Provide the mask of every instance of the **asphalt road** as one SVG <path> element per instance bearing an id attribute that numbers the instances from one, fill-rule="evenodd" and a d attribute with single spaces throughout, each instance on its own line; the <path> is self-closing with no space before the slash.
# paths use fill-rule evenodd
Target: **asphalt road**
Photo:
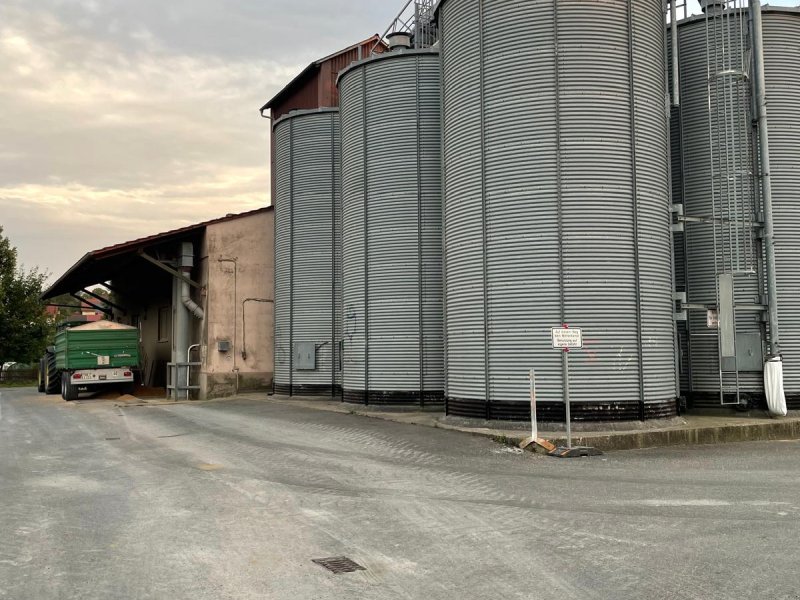
<path id="1" fill-rule="evenodd" d="M 297 599 L 547 599 L 800 598 L 800 443 L 778 442 L 625 452 L 568 461 L 512 452 L 488 440 L 464 434 L 250 400 L 121 408 L 106 400 L 71 404 L 28 390 L 1 390 L 0 395 L 0 598 L 11 600 L 249 599 L 254 598 Z M 310 561 L 315 558 L 347 555 L 367 570 L 335 575 Z"/>

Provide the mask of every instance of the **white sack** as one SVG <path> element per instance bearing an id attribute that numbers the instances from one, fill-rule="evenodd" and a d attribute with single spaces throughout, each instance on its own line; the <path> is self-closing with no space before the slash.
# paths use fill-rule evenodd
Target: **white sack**
<path id="1" fill-rule="evenodd" d="M 782 360 L 779 356 L 766 361 L 764 369 L 764 378 L 767 403 L 770 415 L 775 416 L 787 416 L 787 408 L 784 390 L 783 377 L 783 369 Z"/>

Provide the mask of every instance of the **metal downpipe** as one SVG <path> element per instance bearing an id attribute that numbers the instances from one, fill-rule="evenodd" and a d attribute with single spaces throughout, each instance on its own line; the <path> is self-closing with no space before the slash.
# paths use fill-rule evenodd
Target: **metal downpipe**
<path id="1" fill-rule="evenodd" d="M 204 319 L 204 309 L 191 299 L 189 283 L 185 280 L 180 280 L 181 298 L 181 302 L 186 308 L 196 319 Z M 182 242 L 181 262 L 180 269 L 184 274 L 189 275 L 194 265 L 194 252 L 192 242 Z"/>
<path id="2" fill-rule="evenodd" d="M 755 74 L 755 96 L 759 142 L 759 150 L 761 169 L 761 181 L 764 218 L 764 240 L 769 320 L 770 351 L 773 356 L 779 356 L 781 352 L 779 329 L 777 290 L 777 280 L 775 254 L 774 223 L 772 199 L 769 134 L 764 66 L 763 27 L 760 0 L 753 0 L 750 4 L 750 14 L 753 32 L 753 59 Z"/>

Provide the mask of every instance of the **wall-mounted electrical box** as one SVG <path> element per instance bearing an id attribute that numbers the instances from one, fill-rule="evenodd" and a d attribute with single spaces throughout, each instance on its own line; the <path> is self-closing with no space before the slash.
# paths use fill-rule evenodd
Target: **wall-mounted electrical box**
<path id="1" fill-rule="evenodd" d="M 299 370 L 316 370 L 316 344 L 313 342 L 296 342 L 294 345 L 294 369 Z"/>

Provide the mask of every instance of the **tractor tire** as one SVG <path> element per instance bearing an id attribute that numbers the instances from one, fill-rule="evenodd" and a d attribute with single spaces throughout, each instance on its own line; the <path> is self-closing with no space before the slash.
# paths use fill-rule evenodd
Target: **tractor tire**
<path id="1" fill-rule="evenodd" d="M 45 392 L 45 376 L 44 359 L 40 357 L 39 362 L 37 376 L 37 390 L 40 394 Z"/>
<path id="2" fill-rule="evenodd" d="M 54 353 L 48 352 L 45 356 L 45 378 L 44 382 L 45 386 L 45 393 L 49 395 L 58 394 L 61 389 L 61 385 L 60 374 L 56 366 L 56 358 Z"/>
<path id="3" fill-rule="evenodd" d="M 62 372 L 61 381 L 62 398 L 66 401 L 78 400 L 78 386 L 73 384 L 71 380 L 70 374 L 66 372 Z"/>

